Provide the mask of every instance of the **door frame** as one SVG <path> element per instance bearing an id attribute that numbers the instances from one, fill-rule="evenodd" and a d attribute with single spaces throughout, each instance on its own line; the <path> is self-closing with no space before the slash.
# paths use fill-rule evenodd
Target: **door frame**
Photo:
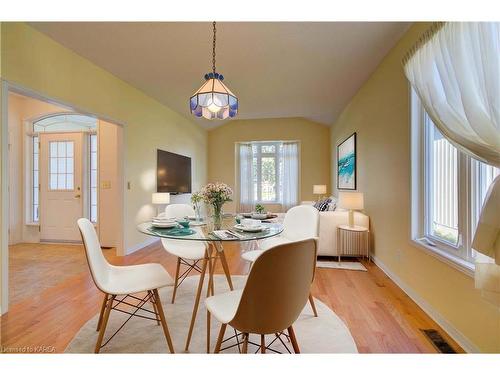
<path id="1" fill-rule="evenodd" d="M 118 171 L 119 175 L 118 179 L 123 187 L 125 182 L 124 169 L 125 165 L 124 160 L 125 129 L 126 124 L 110 117 L 106 115 L 92 112 L 58 99 L 56 99 L 31 89 L 4 79 L 0 79 L 1 85 L 1 107 L 0 130 L 2 135 L 1 140 L 1 180 L 0 199 L 1 203 L 0 222 L 0 259 L 1 269 L 0 292 L 1 296 L 0 305 L 0 315 L 4 314 L 8 311 L 9 303 L 9 249 L 8 245 L 9 229 L 9 158 L 8 146 L 9 144 L 8 127 L 8 104 L 9 93 L 12 92 L 34 99 L 66 108 L 70 111 L 75 112 L 118 125 L 121 130 L 121 135 L 118 139 L 119 145 L 121 165 Z M 122 218 L 120 230 L 119 241 L 120 245 L 117 249 L 117 255 L 124 255 L 124 216 L 121 214 Z M 119 189 L 122 212 L 124 210 L 124 188 Z"/>

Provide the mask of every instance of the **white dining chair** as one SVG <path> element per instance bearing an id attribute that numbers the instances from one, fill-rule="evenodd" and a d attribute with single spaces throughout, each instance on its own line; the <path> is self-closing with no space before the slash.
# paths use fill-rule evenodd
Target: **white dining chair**
<path id="1" fill-rule="evenodd" d="M 95 353 L 99 353 L 100 349 L 108 343 L 123 327 L 133 316 L 153 320 L 162 325 L 164 333 L 170 352 L 174 354 L 174 349 L 158 291 L 159 288 L 173 285 L 173 280 L 164 268 L 159 264 L 152 263 L 128 266 L 116 266 L 109 264 L 103 254 L 99 240 L 93 224 L 87 218 L 80 218 L 77 222 L 82 238 L 88 263 L 93 280 L 97 288 L 104 293 L 104 297 L 97 326 L 98 338 L 95 347 Z M 127 319 L 113 335 L 103 344 L 102 343 L 111 310 L 115 310 L 130 315 Z M 144 307 L 147 302 L 152 302 L 153 311 Z M 126 310 L 126 306 L 133 308 Z"/>
<path id="2" fill-rule="evenodd" d="M 207 243 L 203 241 L 177 240 L 162 238 L 161 241 L 164 248 L 167 252 L 177 257 L 176 271 L 175 275 L 174 286 L 172 297 L 172 303 L 174 303 L 177 289 L 189 274 L 193 271 L 201 272 L 198 262 L 206 257 Z M 195 215 L 193 207 L 187 204 L 170 204 L 165 209 L 163 217 L 181 219 L 187 217 L 191 217 Z M 180 266 L 183 265 L 187 267 L 180 275 Z"/>
<path id="3" fill-rule="evenodd" d="M 218 353 L 222 350 L 221 346 L 224 341 L 224 336 L 227 324 L 239 332 L 236 336 L 243 335 L 243 353 L 247 353 L 249 342 L 260 347 L 260 352 L 265 353 L 268 349 L 272 351 L 265 343 L 265 335 L 273 334 L 284 344 L 280 337 L 283 331 L 287 330 L 294 352 L 299 354 L 300 350 L 293 326 L 307 302 L 314 275 L 317 243 L 315 239 L 308 239 L 303 241 L 291 242 L 273 247 L 258 257 L 252 267 L 247 280 L 243 289 L 228 292 L 209 297 L 205 301 L 207 309 L 221 324 L 220 330 L 214 352 Z M 249 341 L 249 334 L 260 334 L 260 345 Z"/>
<path id="4" fill-rule="evenodd" d="M 244 252 L 241 257 L 247 261 L 252 263 L 268 249 L 277 245 L 312 238 L 317 239 L 319 230 L 319 212 L 315 207 L 308 205 L 301 205 L 290 208 L 285 215 L 283 223 L 284 231 L 279 235 L 258 242 L 258 249 Z M 318 316 L 313 297 L 310 294 L 309 299 L 314 316 Z"/>

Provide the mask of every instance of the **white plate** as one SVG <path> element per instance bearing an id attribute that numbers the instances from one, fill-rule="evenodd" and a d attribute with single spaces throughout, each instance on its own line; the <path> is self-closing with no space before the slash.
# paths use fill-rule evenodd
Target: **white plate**
<path id="1" fill-rule="evenodd" d="M 266 227 L 261 225 L 256 227 L 246 227 L 240 224 L 236 224 L 234 227 L 234 228 L 247 232 L 259 232 L 265 229 Z"/>
<path id="2" fill-rule="evenodd" d="M 159 222 L 152 222 L 152 226 L 154 227 L 161 228 L 169 228 L 176 227 L 179 225 L 175 222 L 167 222 L 163 223 Z"/>

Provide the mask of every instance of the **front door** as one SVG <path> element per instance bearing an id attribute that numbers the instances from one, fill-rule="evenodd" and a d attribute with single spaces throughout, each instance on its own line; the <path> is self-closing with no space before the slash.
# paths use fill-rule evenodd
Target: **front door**
<path id="1" fill-rule="evenodd" d="M 40 133 L 40 240 L 45 241 L 61 241 L 76 242 L 81 240 L 76 221 L 83 216 L 82 177 L 82 151 L 83 133 Z"/>

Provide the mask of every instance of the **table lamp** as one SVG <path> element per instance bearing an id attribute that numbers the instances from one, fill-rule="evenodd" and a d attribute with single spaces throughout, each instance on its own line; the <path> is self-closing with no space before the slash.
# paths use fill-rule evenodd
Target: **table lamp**
<path id="1" fill-rule="evenodd" d="M 339 192 L 339 208 L 349 209 L 349 226 L 354 228 L 354 210 L 360 210 L 364 208 L 364 198 L 363 193 L 355 192 Z"/>
<path id="2" fill-rule="evenodd" d="M 153 193 L 152 196 L 152 204 L 157 205 L 165 205 L 170 203 L 170 193 Z M 157 215 L 159 215 L 159 208 L 157 208 Z"/>
<path id="3" fill-rule="evenodd" d="M 326 194 L 327 185 L 313 185 L 313 193 L 314 195 L 318 195 L 318 202 L 321 198 L 321 196 Z"/>

